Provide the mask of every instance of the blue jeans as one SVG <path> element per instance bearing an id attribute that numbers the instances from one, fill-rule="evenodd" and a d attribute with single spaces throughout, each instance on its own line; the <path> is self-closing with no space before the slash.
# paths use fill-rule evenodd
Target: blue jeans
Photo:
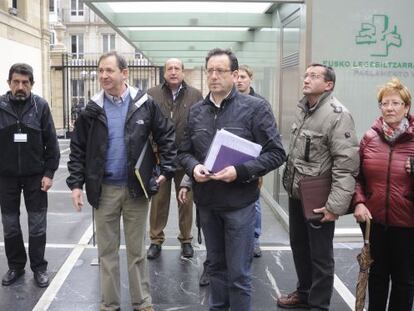
<path id="1" fill-rule="evenodd" d="M 258 199 L 255 203 L 256 218 L 255 225 L 254 235 L 255 239 L 254 241 L 255 245 L 259 243 L 259 238 L 261 234 L 261 208 L 260 199 Z"/>
<path id="2" fill-rule="evenodd" d="M 228 310 L 251 311 L 251 265 L 253 256 L 254 236 L 254 228 L 256 219 L 255 202 L 244 208 L 228 211 L 225 207 L 221 209 L 212 209 L 199 207 L 201 225 L 205 237 L 206 245 L 208 252 L 210 279 L 210 288 L 209 311 Z"/>

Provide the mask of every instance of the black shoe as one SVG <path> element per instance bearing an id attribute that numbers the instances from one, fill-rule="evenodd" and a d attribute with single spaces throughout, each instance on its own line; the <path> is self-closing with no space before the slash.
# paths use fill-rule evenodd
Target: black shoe
<path id="1" fill-rule="evenodd" d="M 194 255 L 194 250 L 191 244 L 192 243 L 183 243 L 182 246 L 182 253 L 181 253 L 183 257 L 188 258 L 192 258 Z"/>
<path id="2" fill-rule="evenodd" d="M 151 244 L 147 252 L 147 258 L 151 260 L 156 258 L 160 256 L 161 250 L 161 245 L 153 244 Z"/>
<path id="3" fill-rule="evenodd" d="M 199 286 L 203 287 L 204 286 L 208 286 L 210 282 L 210 279 L 209 274 L 206 268 L 204 268 L 201 276 L 199 282 Z"/>
<path id="4" fill-rule="evenodd" d="M 49 284 L 49 277 L 46 271 L 38 271 L 34 272 L 34 278 L 37 285 L 42 288 L 43 287 L 47 287 Z"/>
<path id="5" fill-rule="evenodd" d="M 25 270 L 23 269 L 17 270 L 9 269 L 3 277 L 2 280 L 2 285 L 4 286 L 8 286 L 12 284 L 25 273 Z"/>
<path id="6" fill-rule="evenodd" d="M 258 243 L 254 245 L 253 256 L 257 258 L 262 256 L 262 250 L 261 252 L 260 244 Z"/>

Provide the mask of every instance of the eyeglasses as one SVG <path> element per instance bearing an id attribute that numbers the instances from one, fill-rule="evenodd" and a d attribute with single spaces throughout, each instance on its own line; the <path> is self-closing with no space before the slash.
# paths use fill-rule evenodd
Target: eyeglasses
<path id="1" fill-rule="evenodd" d="M 212 76 L 215 71 L 218 76 L 223 76 L 224 74 L 228 72 L 232 72 L 232 70 L 228 69 L 227 70 L 225 69 L 217 68 L 219 69 L 208 68 L 210 69 L 206 69 L 205 71 L 208 76 Z"/>
<path id="2" fill-rule="evenodd" d="M 303 80 L 306 80 L 304 79 L 308 78 L 312 80 L 316 80 L 322 78 L 323 78 L 325 77 L 319 74 L 311 73 L 309 73 L 311 74 L 307 73 L 303 76 Z"/>
<path id="3" fill-rule="evenodd" d="M 392 109 L 396 109 L 405 104 L 404 102 L 393 101 L 391 102 L 382 102 L 378 104 L 380 109 L 385 109 L 389 107 L 394 108 Z"/>

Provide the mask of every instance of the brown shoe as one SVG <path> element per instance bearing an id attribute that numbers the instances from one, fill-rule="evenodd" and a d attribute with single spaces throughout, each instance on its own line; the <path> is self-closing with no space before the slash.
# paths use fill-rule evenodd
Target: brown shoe
<path id="1" fill-rule="evenodd" d="M 286 295 L 280 296 L 277 300 L 277 305 L 281 308 L 291 309 L 300 308 L 304 308 L 309 309 L 309 306 L 306 301 L 302 300 L 299 295 L 300 294 L 296 291 Z"/>

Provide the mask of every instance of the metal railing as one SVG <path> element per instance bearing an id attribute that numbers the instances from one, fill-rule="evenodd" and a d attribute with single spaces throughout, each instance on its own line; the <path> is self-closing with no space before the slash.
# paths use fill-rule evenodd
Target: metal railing
<path id="1" fill-rule="evenodd" d="M 63 87 L 63 126 L 69 132 L 73 129 L 73 124 L 80 112 L 85 106 L 92 96 L 98 92 L 100 88 L 98 77 L 98 54 L 85 54 L 85 57 L 81 59 L 74 59 L 68 54 L 63 54 L 63 77 L 62 81 Z M 160 83 L 160 75 L 162 70 L 156 66 L 148 65 L 148 60 L 144 59 L 136 58 L 134 54 L 124 56 L 127 60 L 129 69 L 128 84 L 136 87 L 144 91 Z"/>

